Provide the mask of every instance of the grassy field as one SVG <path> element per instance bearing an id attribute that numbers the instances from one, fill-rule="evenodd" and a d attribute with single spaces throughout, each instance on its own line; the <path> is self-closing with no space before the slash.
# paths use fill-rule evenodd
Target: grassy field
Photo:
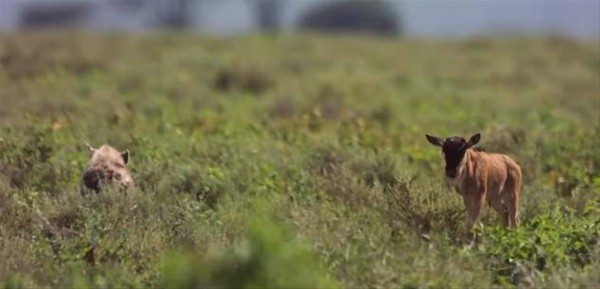
<path id="1" fill-rule="evenodd" d="M 598 41 L 583 42 L 554 37 L 542 38 L 471 39 L 459 41 L 403 40 L 370 37 L 258 36 L 218 39 L 186 35 L 131 36 L 71 34 L 0 35 L 0 285 L 9 288 L 145 288 L 149 287 L 288 288 L 596 288 L 600 282 L 600 56 Z M 442 154 L 427 142 L 423 134 L 468 136 L 481 131 L 481 145 L 488 151 L 507 153 L 520 163 L 524 173 L 520 229 L 506 231 L 499 226 L 495 214 L 486 208 L 477 229 L 478 240 L 474 247 L 463 244 L 464 209 L 460 198 L 444 180 Z M 131 151 L 130 166 L 138 188 L 125 194 L 110 190 L 84 197 L 79 194 L 79 182 L 88 160 L 86 141 L 95 146 L 105 143 Z"/>

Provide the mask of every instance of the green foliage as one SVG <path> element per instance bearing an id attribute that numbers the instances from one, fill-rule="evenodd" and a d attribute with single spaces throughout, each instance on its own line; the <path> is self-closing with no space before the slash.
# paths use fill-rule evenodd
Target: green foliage
<path id="1" fill-rule="evenodd" d="M 495 287 L 592 288 L 599 284 L 600 148 L 598 43 L 558 38 L 480 38 L 457 41 L 433 41 L 291 35 L 215 38 L 173 34 L 135 36 L 46 33 L 0 35 L 0 283 L 0 287 L 15 288 L 293 287 L 398 288 L 491 288 Z M 424 139 L 424 134 L 467 136 L 481 131 L 481 145 L 486 151 L 508 153 L 523 167 L 524 179 L 520 209 L 522 226 L 511 231 L 499 228 L 496 214 L 484 208 L 477 243 L 464 247 L 464 208 L 461 198 L 445 183 L 441 153 Z M 131 152 L 129 165 L 137 187 L 125 193 L 109 189 L 99 194 L 80 196 L 78 186 L 88 159 L 85 142 L 96 146 L 106 143 Z"/>
<path id="2" fill-rule="evenodd" d="M 549 212 L 533 217 L 523 227 L 513 230 L 507 231 L 497 227 L 492 227 L 484 229 L 485 242 L 478 250 L 492 259 L 492 268 L 499 278 L 509 277 L 513 274 L 514 268 L 517 264 L 526 264 L 540 271 L 551 271 L 567 264 L 577 268 L 581 268 L 589 265 L 593 262 L 597 262 L 597 251 L 600 246 L 600 227 L 600 219 L 597 214 L 586 218 L 575 218 L 570 210 L 564 211 L 555 206 Z"/>
<path id="3" fill-rule="evenodd" d="M 273 216 L 268 213 L 265 203 L 259 202 L 258 208 L 248 225 L 248 231 L 243 239 L 234 244 L 232 248 L 211 252 L 203 258 L 191 252 L 170 254 L 165 262 L 159 288 L 334 288 L 339 287 L 323 273 L 322 267 L 316 260 L 308 248 L 292 238 L 285 228 L 272 220 Z"/>
<path id="4" fill-rule="evenodd" d="M 6 135 L 12 137 L 0 142 L 0 168 L 13 186 L 23 189 L 28 187 L 40 191 L 46 191 L 53 192 L 63 179 L 58 170 L 53 166 L 51 157 L 54 149 L 54 141 L 51 135 L 51 128 L 46 126 L 36 126 L 33 125 L 25 127 L 23 131 L 18 131 L 12 132 L 13 136 L 9 130 Z M 19 142 L 13 141 L 20 138 Z"/>

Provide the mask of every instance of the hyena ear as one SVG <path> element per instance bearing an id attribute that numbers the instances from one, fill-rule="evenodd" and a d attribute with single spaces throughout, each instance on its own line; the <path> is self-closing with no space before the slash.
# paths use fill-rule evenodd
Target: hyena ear
<path id="1" fill-rule="evenodd" d="M 91 150 L 91 152 L 95 150 L 90 144 L 86 142 L 85 144 L 89 150 L 90 152 Z"/>
<path id="2" fill-rule="evenodd" d="M 127 164 L 129 159 L 129 150 L 125 150 L 121 152 L 121 156 L 125 164 Z"/>
<path id="3" fill-rule="evenodd" d="M 477 133 L 472 136 L 471 137 L 467 143 L 467 146 L 470 147 L 471 147 L 475 145 L 479 142 L 481 137 L 480 133 Z"/>
<path id="4" fill-rule="evenodd" d="M 90 158 L 92 156 L 96 149 L 92 147 L 89 143 L 86 142 L 85 145 L 87 146 L 89 154 L 90 154 Z"/>
<path id="5" fill-rule="evenodd" d="M 427 139 L 432 145 L 442 147 L 444 142 L 442 139 L 437 137 L 426 134 L 426 137 Z"/>

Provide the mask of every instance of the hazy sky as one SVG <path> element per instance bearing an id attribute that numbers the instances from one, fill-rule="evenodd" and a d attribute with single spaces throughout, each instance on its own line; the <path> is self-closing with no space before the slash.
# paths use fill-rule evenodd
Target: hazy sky
<path id="1" fill-rule="evenodd" d="M 498 0 L 494 1 L 472 0 L 396 0 L 392 2 L 401 10 L 406 34 L 416 36 L 451 37 L 487 34 L 491 32 L 528 34 L 537 33 L 560 33 L 580 37 L 600 37 L 600 0 L 541 1 L 523 0 Z M 205 32 L 232 34 L 246 32 L 252 30 L 253 20 L 248 4 L 249 0 L 198 0 L 193 11 L 198 15 L 192 22 Z M 0 0 L 0 28 L 12 28 L 18 23 L 20 6 L 27 2 L 57 3 L 62 2 L 87 2 L 102 3 L 94 17 L 92 26 L 116 28 L 120 27 L 139 28 L 146 26 L 148 13 L 139 13 L 132 15 L 117 13 L 110 9 L 110 1 L 104 0 Z M 284 27 L 292 27 L 299 15 L 311 5 L 325 0 L 281 0 L 286 2 L 282 15 Z"/>

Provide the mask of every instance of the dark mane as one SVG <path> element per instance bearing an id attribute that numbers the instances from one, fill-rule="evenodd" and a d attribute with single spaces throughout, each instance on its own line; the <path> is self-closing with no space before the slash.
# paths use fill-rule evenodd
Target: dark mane
<path id="1" fill-rule="evenodd" d="M 477 147 L 473 147 L 470 149 L 474 149 L 472 150 L 479 152 L 483 152 L 487 151 L 482 147 L 478 146 Z"/>

